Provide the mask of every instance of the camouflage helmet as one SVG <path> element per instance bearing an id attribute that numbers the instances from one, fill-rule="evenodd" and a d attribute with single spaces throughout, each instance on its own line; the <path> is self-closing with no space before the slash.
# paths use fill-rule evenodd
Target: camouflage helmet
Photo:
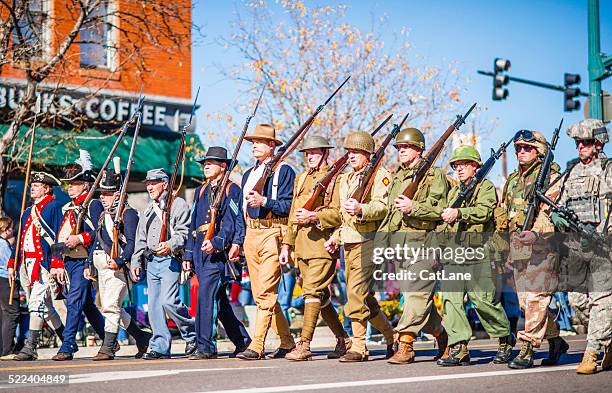
<path id="1" fill-rule="evenodd" d="M 454 149 L 450 161 L 451 167 L 454 162 L 465 160 L 476 162 L 479 166 L 482 165 L 481 157 L 479 153 L 476 148 L 470 145 L 461 145 Z"/>
<path id="2" fill-rule="evenodd" d="M 609 137 L 608 132 L 603 121 L 596 119 L 585 119 L 567 128 L 567 133 L 571 138 L 576 139 L 594 139 L 598 141 L 603 144 L 607 143 L 609 141 Z"/>
<path id="3" fill-rule="evenodd" d="M 346 149 L 352 149 L 361 150 L 371 154 L 374 152 L 375 145 L 373 137 L 367 132 L 363 131 L 357 131 L 348 134 L 345 140 L 344 147 Z"/>
<path id="4" fill-rule="evenodd" d="M 543 134 L 537 131 L 527 130 L 524 129 L 517 132 L 514 137 L 514 146 L 516 147 L 518 144 L 532 146 L 536 148 L 538 155 L 542 157 L 545 156 L 548 148 L 546 139 Z"/>
<path id="5" fill-rule="evenodd" d="M 413 128 L 407 128 L 400 131 L 397 135 L 394 145 L 397 149 L 398 144 L 409 144 L 418 148 L 423 149 L 425 148 L 425 139 L 423 133 L 419 129 Z"/>
<path id="6" fill-rule="evenodd" d="M 303 152 L 310 149 L 330 149 L 334 147 L 329 142 L 327 139 L 321 136 L 311 136 L 304 139 L 301 149 L 298 151 Z"/>

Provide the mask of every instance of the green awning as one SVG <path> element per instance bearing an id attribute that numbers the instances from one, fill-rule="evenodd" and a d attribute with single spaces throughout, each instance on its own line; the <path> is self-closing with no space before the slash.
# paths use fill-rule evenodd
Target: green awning
<path id="1" fill-rule="evenodd" d="M 93 129 L 88 129 L 80 133 L 50 128 L 38 128 L 33 151 L 33 166 L 40 168 L 44 168 L 57 173 L 64 166 L 75 161 L 79 155 L 79 149 L 84 149 L 90 152 L 95 169 L 101 167 L 117 138 L 117 134 L 106 133 Z M 140 133 L 135 150 L 130 181 L 139 181 L 144 179 L 148 170 L 155 168 L 163 168 L 171 174 L 180 142 L 179 133 L 158 133 Z M 201 179 L 203 175 L 201 167 L 194 158 L 204 154 L 204 148 L 198 136 L 193 134 L 188 134 L 186 138 L 186 153 L 184 181 L 191 185 L 197 184 L 192 179 Z M 133 137 L 128 133 L 122 140 L 115 154 L 121 158 L 121 168 L 125 169 Z M 29 141 L 24 140 L 29 126 L 22 126 L 19 134 L 17 143 L 22 144 L 25 151 L 20 159 L 23 163 L 27 158 L 27 148 Z M 0 125 L 0 131 L 5 132 L 9 125 Z"/>

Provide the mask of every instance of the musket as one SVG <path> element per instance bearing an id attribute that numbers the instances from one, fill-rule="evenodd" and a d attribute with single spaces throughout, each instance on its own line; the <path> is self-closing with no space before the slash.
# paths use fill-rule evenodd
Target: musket
<path id="1" fill-rule="evenodd" d="M 359 183 L 359 187 L 355 190 L 351 196 L 352 199 L 356 199 L 361 203 L 363 203 L 371 188 L 376 174 L 382 162 L 386 148 L 391 141 L 396 138 L 397 134 L 400 132 L 401 128 L 408 117 L 409 113 L 406 114 L 400 123 L 394 125 L 392 130 L 383 141 L 362 173 Z"/>
<path id="2" fill-rule="evenodd" d="M 491 149 L 491 155 L 476 172 L 475 174 L 466 185 L 462 185 L 458 195 L 451 205 L 448 207 L 456 209 L 461 207 L 463 203 L 469 199 L 478 185 L 486 178 L 497 161 L 501 157 L 508 147 L 513 141 L 513 137 L 510 140 L 502 144 L 497 151 Z"/>
<path id="3" fill-rule="evenodd" d="M 210 221 L 204 240 L 212 241 L 215 235 L 216 229 L 217 216 L 221 205 L 225 189 L 230 178 L 231 173 L 236 164 L 238 155 L 243 141 L 246 135 L 251 120 L 255 117 L 263 95 L 265 91 L 265 85 L 262 90 L 252 113 L 248 116 L 244 125 L 239 139 L 232 155 L 232 159 L 225 172 L 218 188 L 218 192 L 213 203 L 209 208 L 209 213 Z"/>
<path id="4" fill-rule="evenodd" d="M 174 189 L 179 166 L 184 157 L 185 149 L 185 141 L 187 130 L 191 125 L 195 112 L 200 89 L 198 86 L 198 88 L 195 99 L 193 104 L 188 123 L 183 128 L 180 134 L 180 142 L 179 147 L 175 161 L 172 175 L 169 180 L 168 184 L 167 195 L 163 203 L 162 212 L 162 225 L 160 233 L 159 243 L 165 242 L 168 237 L 168 229 L 170 226 L 171 209 L 174 201 L 175 195 Z"/>
<path id="5" fill-rule="evenodd" d="M 342 173 L 348 164 L 348 152 L 337 160 L 336 160 L 327 173 L 314 187 L 312 195 L 302 207 L 304 210 L 313 211 L 318 207 L 317 205 L 318 199 L 322 193 L 326 190 L 334 178 L 340 173 Z M 385 125 L 392 118 L 393 114 L 390 114 L 371 134 L 371 136 L 375 136 Z"/>
<path id="6" fill-rule="evenodd" d="M 420 184 L 433 164 L 435 163 L 443 148 L 445 143 L 452 133 L 460 128 L 464 124 L 466 119 L 476 106 L 475 102 L 463 116 L 458 115 L 454 123 L 450 125 L 440 138 L 436 142 L 428 152 L 426 153 L 413 176 L 412 181 L 403 192 L 406 197 L 413 199 L 417 191 Z"/>
<path id="7" fill-rule="evenodd" d="M 291 137 L 264 166 L 262 175 L 254 186 L 252 190 L 262 195 L 264 187 L 267 180 L 278 167 L 283 160 L 296 148 L 300 141 L 305 135 L 314 122 L 317 116 L 334 97 L 343 86 L 347 83 L 351 76 L 348 76 L 323 104 L 319 105 L 314 112 L 300 127 Z"/>
<path id="8" fill-rule="evenodd" d="M 539 206 L 538 193 L 542 193 L 549 179 L 550 170 L 554 159 L 554 154 L 553 152 L 559 139 L 559 135 L 563 122 L 562 118 L 559 125 L 554 131 L 552 139 L 550 143 L 547 142 L 547 151 L 539 171 L 538 176 L 532 190 L 527 204 L 524 210 L 525 218 L 521 226 L 521 231 L 526 231 L 531 229 L 535 220 L 536 212 Z"/>
<path id="9" fill-rule="evenodd" d="M 36 126 L 36 122 L 38 113 L 35 112 L 32 127 L 28 157 L 26 168 L 26 174 L 24 184 L 24 188 L 22 196 L 22 201 L 19 222 L 17 226 L 19 228 L 15 246 L 14 261 L 13 265 L 16 276 L 19 271 L 19 262 L 22 232 L 21 229 L 21 222 L 25 208 L 27 196 L 27 191 L 29 184 L 32 157 L 35 138 Z M 10 283 L 9 305 L 12 305 L 14 292 L 15 278 L 11 278 Z"/>
<path id="10" fill-rule="evenodd" d="M 118 147 L 121 141 L 126 134 L 129 128 L 140 114 L 141 114 L 144 101 L 144 97 L 142 94 L 144 85 L 141 88 L 134 112 L 128 120 L 121 128 L 119 134 L 106 159 L 99 171 L 94 181 L 89 190 L 86 198 L 77 209 L 77 218 L 75 228 L 74 226 L 72 235 L 76 235 L 80 229 L 85 216 L 87 212 L 87 207 L 94 197 L 94 194 L 100 183 L 103 175 Z"/>

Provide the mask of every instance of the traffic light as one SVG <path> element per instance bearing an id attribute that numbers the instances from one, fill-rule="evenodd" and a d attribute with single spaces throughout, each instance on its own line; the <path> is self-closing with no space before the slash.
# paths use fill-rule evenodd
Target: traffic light
<path id="1" fill-rule="evenodd" d="M 564 111 L 569 112 L 575 110 L 579 110 L 581 105 L 579 100 L 573 100 L 580 95 L 580 88 L 576 86 L 580 84 L 581 80 L 580 75 L 574 74 L 564 73 L 564 84 L 565 88 L 564 93 Z"/>
<path id="2" fill-rule="evenodd" d="M 499 58 L 495 58 L 494 63 L 493 91 L 492 98 L 493 100 L 497 101 L 506 99 L 508 96 L 508 90 L 503 86 L 507 85 L 509 80 L 507 75 L 503 74 L 510 69 L 510 61 L 506 59 Z"/>

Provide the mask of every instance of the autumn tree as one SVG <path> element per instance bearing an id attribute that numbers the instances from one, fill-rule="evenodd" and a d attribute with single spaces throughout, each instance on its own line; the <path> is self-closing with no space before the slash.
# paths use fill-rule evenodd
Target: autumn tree
<path id="1" fill-rule="evenodd" d="M 351 75 L 351 80 L 319 116 L 310 133 L 328 136 L 337 146 L 341 144 L 346 133 L 355 130 L 370 130 L 389 113 L 394 113 L 394 121 L 398 122 L 407 111 L 411 114 L 406 124 L 422 129 L 430 139 L 444 130 L 457 111 L 468 105 L 458 105 L 460 98 L 459 77 L 454 65 L 436 66 L 418 58 L 411 46 L 407 28 L 401 29 L 392 40 L 383 40 L 386 17 L 375 19 L 366 32 L 348 22 L 346 5 L 309 6 L 304 2 L 281 0 L 276 2 L 252 1 L 238 6 L 231 36 L 220 38 L 218 43 L 241 54 L 243 61 L 238 64 L 220 66 L 221 73 L 244 88 L 245 96 L 256 98 L 262 85 L 267 87 L 258 119 L 273 122 L 285 140 L 338 85 L 346 76 Z M 235 133 L 240 126 L 230 114 L 207 115 L 204 129 L 205 135 L 218 141 L 227 141 L 227 132 Z M 212 130 L 222 130 L 223 138 Z M 243 107 L 239 110 L 245 114 L 248 110 Z M 293 154 L 294 161 L 301 159 Z"/>

